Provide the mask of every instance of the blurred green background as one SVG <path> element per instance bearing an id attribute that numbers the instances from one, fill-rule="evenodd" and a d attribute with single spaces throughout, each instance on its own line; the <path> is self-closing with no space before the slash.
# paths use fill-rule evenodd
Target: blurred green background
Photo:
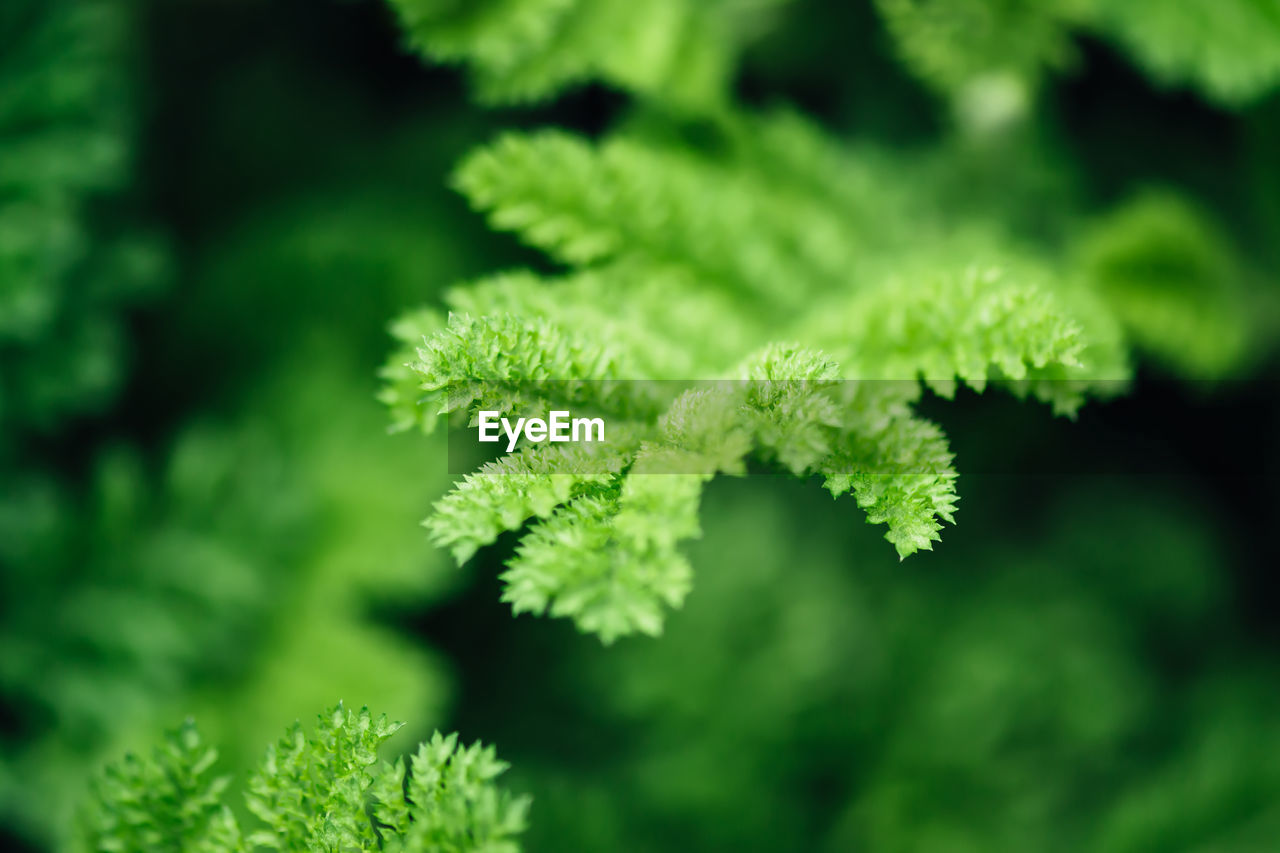
<path id="1" fill-rule="evenodd" d="M 410 722 L 395 742 L 403 748 L 438 726 L 495 744 L 512 766 L 508 787 L 534 796 L 527 850 L 1268 851 L 1280 849 L 1280 653 L 1276 362 L 1263 348 L 1236 381 L 1172 384 L 1160 362 L 1142 363 L 1132 396 L 1087 408 L 1075 424 L 998 395 L 924 404 L 950 435 L 962 474 L 960 523 L 934 552 L 901 563 L 854 511 L 813 484 L 763 476 L 712 484 L 692 557 L 697 587 L 659 640 L 629 639 L 607 649 L 562 621 L 512 617 L 497 590 L 506 539 L 461 570 L 428 544 L 418 522 L 449 485 L 442 436 L 390 435 L 375 395 L 390 319 L 467 276 L 537 259 L 486 227 L 445 184 L 454 162 L 502 128 L 553 123 L 595 134 L 627 111 L 627 95 L 588 85 L 546 107 L 477 107 L 461 74 L 410 55 L 389 9 L 374 0 L 155 0 L 145 3 L 3 0 L 0 11 L 0 846 L 36 850 L 55 847 L 93 769 L 193 714 L 231 771 L 251 765 L 282 725 L 340 699 Z M 1027 131 L 996 159 L 1029 195 L 1100 211 L 1144 186 L 1174 187 L 1203 206 L 1260 287 L 1250 311 L 1274 312 L 1280 234 L 1280 95 L 1228 111 L 1185 89 L 1154 85 L 1114 45 L 1075 35 L 1073 69 L 1046 82 Z M 794 103 L 832 130 L 893 146 L 930 146 L 948 134 L 947 108 L 898 64 L 888 30 L 869 3 L 793 2 L 745 56 L 734 87 L 748 104 Z M 1026 208 L 1012 184 L 980 180 L 993 161 L 974 156 L 975 181 L 954 187 L 976 207 Z M 1040 206 L 1025 228 L 1054 228 L 1055 208 Z M 1172 228 L 1179 246 L 1220 239 Z"/>

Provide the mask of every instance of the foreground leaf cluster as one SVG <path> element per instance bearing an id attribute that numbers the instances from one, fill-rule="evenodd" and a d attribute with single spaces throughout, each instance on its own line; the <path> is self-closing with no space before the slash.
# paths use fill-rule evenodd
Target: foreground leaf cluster
<path id="1" fill-rule="evenodd" d="M 592 459 L 575 459 L 582 449 L 528 448 L 487 466 L 441 501 L 428 527 L 462 561 L 504 532 L 538 520 L 508 567 L 506 597 L 519 610 L 567 616 L 607 641 L 632 632 L 659 633 L 663 608 L 681 604 L 691 573 L 677 543 L 696 534 L 702 485 L 716 473 L 740 474 L 756 463 L 823 480 L 834 495 L 848 493 L 903 557 L 932 546 L 954 514 L 956 471 L 943 434 L 912 409 L 924 385 L 948 397 L 961 382 L 981 391 L 993 382 L 1072 414 L 1090 391 L 1109 393 L 1129 375 L 1117 325 L 1097 294 L 998 232 L 949 235 L 947 223 L 929 215 L 930 200 L 895 180 L 910 171 L 882 154 L 845 151 L 794 115 L 737 118 L 722 127 L 716 150 L 697 154 L 640 134 L 620 135 L 597 144 L 557 131 L 507 135 L 466 159 L 455 183 L 500 229 L 511 230 L 573 270 L 561 276 L 509 272 L 453 289 L 447 297 L 448 317 L 428 310 L 405 318 L 394 330 L 405 346 L 390 362 L 383 396 L 398 426 L 431 428 L 442 413 L 466 422 L 482 409 L 521 414 L 587 407 L 606 415 L 621 436 Z M 720 381 L 663 398 L 655 387 L 690 378 Z M 937 236 L 930 250 L 904 264 L 921 232 Z"/>
<path id="2" fill-rule="evenodd" d="M 529 799 L 512 797 L 494 783 L 508 767 L 484 746 L 459 747 L 457 736 L 437 733 L 408 760 L 378 761 L 377 749 L 400 727 L 383 717 L 374 718 L 366 708 L 357 713 L 339 706 L 321 715 L 315 733 L 309 736 L 296 723 L 279 742 L 270 746 L 258 772 L 249 780 L 246 803 L 259 826 L 243 829 L 222 797 L 230 780 L 210 774 L 218 753 L 202 741 L 193 723 L 188 722 L 148 759 L 130 755 L 104 772 L 84 819 L 80 849 L 96 851 L 184 851 L 188 853 L 232 853 L 251 850 L 395 851 L 399 853 L 518 853 L 517 836 L 523 831 Z"/>

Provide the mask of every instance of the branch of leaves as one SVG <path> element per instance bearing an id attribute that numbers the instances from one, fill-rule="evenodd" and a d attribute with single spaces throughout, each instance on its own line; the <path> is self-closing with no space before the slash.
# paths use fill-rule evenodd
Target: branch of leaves
<path id="1" fill-rule="evenodd" d="M 507 767 L 488 746 L 459 747 L 457 735 L 436 733 L 408 760 L 378 761 L 377 749 L 401 727 L 384 716 L 374 718 L 366 707 L 356 714 L 340 705 L 321 715 L 314 733 L 308 737 L 296 723 L 279 742 L 269 747 L 260 770 L 250 779 L 245 803 L 260 825 L 246 833 L 223 798 L 229 779 L 210 774 L 218 753 L 204 742 L 192 721 L 173 732 L 149 759 L 131 755 L 105 770 L 81 819 L 77 849 L 88 851 L 171 851 L 185 853 L 236 853 L 258 849 L 391 851 L 407 853 L 432 851 L 518 853 L 517 836 L 524 831 L 529 798 L 513 797 L 495 784 Z"/>
<path id="2" fill-rule="evenodd" d="M 942 523 L 953 521 L 956 474 L 944 439 L 937 427 L 915 416 L 909 405 L 919 394 L 918 382 L 840 382 L 838 366 L 818 351 L 775 344 L 743 363 L 738 379 L 696 384 L 675 397 L 663 413 L 649 421 L 636 418 L 611 424 L 608 445 L 527 445 L 480 468 L 437 503 L 426 523 L 434 540 L 463 562 L 504 533 L 535 521 L 503 573 L 504 597 L 516 611 L 573 618 L 579 628 L 609 642 L 625 634 L 660 634 L 666 608 L 679 606 L 689 590 L 691 571 L 677 545 L 699 534 L 698 511 L 703 485 L 718 473 L 744 474 L 748 458 L 779 466 L 797 476 L 821 475 L 834 496 L 851 491 L 871 522 L 888 525 L 887 537 L 902 558 L 937 541 Z M 469 341 L 467 335 L 487 335 L 518 321 L 508 318 L 461 319 L 418 350 L 423 357 L 412 366 L 447 411 L 474 414 L 483 405 L 502 411 L 527 397 L 486 390 L 491 382 L 506 390 L 535 355 L 520 346 L 506 348 L 504 360 L 459 355 L 459 350 L 487 354 L 491 342 Z M 596 393 L 590 402 L 632 412 L 660 397 L 643 382 L 617 383 L 613 401 Z M 588 346 L 574 341 L 537 362 L 568 364 L 564 352 L 589 353 Z M 565 340 L 540 321 L 532 326 L 547 334 L 537 341 Z M 574 401 L 560 396 L 553 403 L 568 406 Z M 593 354 L 582 363 L 600 363 Z"/>

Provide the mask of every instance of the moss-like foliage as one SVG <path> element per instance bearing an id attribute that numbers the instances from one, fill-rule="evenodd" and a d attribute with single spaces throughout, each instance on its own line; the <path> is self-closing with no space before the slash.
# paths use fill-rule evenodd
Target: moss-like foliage
<path id="1" fill-rule="evenodd" d="M 489 747 L 459 747 L 457 735 L 436 734 L 407 760 L 379 761 L 378 748 L 400 727 L 383 716 L 375 719 L 366 708 L 357 713 L 339 706 L 321 715 L 314 733 L 309 735 L 296 723 L 279 742 L 270 746 L 257 773 L 248 781 L 247 806 L 257 823 L 242 829 L 223 797 L 229 779 L 210 775 L 218 753 L 203 743 L 193 723 L 187 722 L 147 759 L 131 755 L 106 770 L 83 817 L 79 848 L 88 851 L 182 851 L 186 853 L 235 853 L 252 850 L 394 851 L 398 853 L 516 853 L 530 800 L 505 793 L 494 781 L 508 768 Z"/>
<path id="2" fill-rule="evenodd" d="M 555 407 L 589 406 L 608 415 L 625 435 L 607 466 L 575 473 L 564 453 L 526 450 L 467 479 L 428 523 L 435 539 L 463 559 L 504 531 L 541 518 L 504 575 L 515 609 L 564 615 L 608 640 L 624 633 L 661 631 L 663 606 L 678 606 L 689 586 L 689 569 L 673 546 L 697 531 L 697 495 L 711 474 L 744 472 L 747 460 L 777 465 L 797 476 L 822 475 L 835 495 L 852 492 L 870 522 L 888 525 L 887 537 L 904 558 L 938 540 L 942 524 L 954 520 L 956 472 L 943 434 L 912 411 L 922 385 L 950 397 L 958 380 L 982 391 L 991 382 L 1073 414 L 1091 390 L 1108 394 L 1128 375 L 1119 328 L 1093 289 L 1050 267 L 1017 241 L 986 229 L 952 235 L 905 163 L 843 149 L 792 115 L 736 118 L 722 128 L 718 151 L 701 156 L 641 135 L 621 135 L 598 144 L 555 131 L 507 136 L 467 158 L 455 182 L 496 227 L 513 231 L 576 271 L 557 277 L 510 273 L 452 290 L 448 320 L 429 312 L 408 317 L 395 328 L 407 348 L 392 358 L 383 395 L 399 426 L 432 426 L 440 413 L 468 419 L 483 409 L 523 414 Z M 664 400 L 650 380 L 723 380 L 715 394 L 693 389 Z M 510 473 L 535 470 L 559 476 L 559 486 L 539 486 Z M 922 233 L 939 235 L 929 251 L 902 254 Z M 643 482 L 647 498 L 644 510 L 633 496 Z"/>
<path id="3" fill-rule="evenodd" d="M 401 345 L 383 371 L 394 428 L 430 428 L 442 416 L 472 427 L 481 409 L 519 417 L 584 406 L 608 417 L 623 437 L 595 467 L 581 454 L 525 449 L 466 478 L 426 522 L 434 540 L 463 561 L 504 532 L 532 523 L 503 576 L 514 610 L 566 616 L 603 639 L 662 630 L 664 608 L 679 605 L 690 587 L 690 570 L 676 543 L 698 535 L 698 497 L 709 478 L 765 466 L 800 477 L 821 476 L 833 495 L 851 494 L 869 522 L 883 525 L 900 558 L 932 547 L 955 516 L 958 474 L 944 433 L 915 412 L 925 388 L 950 399 L 961 384 L 978 391 L 998 387 L 1072 417 L 1088 399 L 1123 392 L 1136 351 L 1159 354 L 1184 376 L 1225 376 L 1240 365 L 1254 335 L 1237 296 L 1245 274 L 1190 206 L 1177 197 L 1131 201 L 1109 218 L 1084 217 L 1059 196 L 1061 223 L 1034 235 L 1024 224 L 1046 200 L 994 188 L 1002 204 L 989 204 L 968 185 L 981 181 L 1019 183 L 1018 165 L 1003 170 L 999 154 L 1027 121 L 1045 69 L 1066 66 L 1077 30 L 1120 26 L 1108 3 L 953 0 L 883 0 L 877 5 L 908 69 L 953 101 L 961 133 L 932 152 L 883 150 L 843 139 L 788 111 L 748 111 L 728 97 L 690 101 L 685 91 L 650 84 L 671 68 L 659 59 L 637 64 L 629 47 L 658 31 L 674 37 L 658 11 L 684 3 L 628 4 L 645 19 L 625 26 L 616 4 L 533 0 L 460 5 L 394 0 L 410 38 L 432 58 L 468 62 L 492 97 L 528 84 L 528 94 L 550 95 L 559 87 L 533 69 L 542 50 L 575 69 L 562 77 L 610 81 L 636 94 L 635 108 L 598 139 L 550 128 L 508 133 L 463 158 L 452 182 L 492 227 L 545 254 L 560 272 L 509 271 L 457 286 L 446 296 L 447 313 L 429 308 L 404 316 L 392 330 Z M 649 79 L 620 77 L 567 34 L 576 34 Z M 740 381 L 742 387 L 655 392 L 654 381 Z M 708 20 L 734 5 L 711 2 L 688 14 Z M 737 32 L 720 25 L 721 55 Z M 590 29 L 598 15 L 611 33 Z"/>

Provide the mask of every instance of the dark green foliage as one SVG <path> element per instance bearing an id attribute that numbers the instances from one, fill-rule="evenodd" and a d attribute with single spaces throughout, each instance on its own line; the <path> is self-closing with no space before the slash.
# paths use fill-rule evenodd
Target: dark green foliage
<path id="1" fill-rule="evenodd" d="M 814 488 L 749 480 L 725 482 L 707 494 L 705 538 L 688 549 L 701 568 L 698 587 L 668 623 L 662 640 L 600 649 L 526 624 L 513 629 L 535 646 L 510 666 L 513 673 L 541 654 L 556 659 L 538 685 L 527 684 L 530 713 L 554 714 L 568 732 L 590 731 L 611 744 L 566 761 L 534 737 L 510 749 L 523 788 L 534 792 L 540 806 L 529 844 L 538 848 L 664 850 L 677 843 L 682 849 L 972 851 L 1175 849 L 1188 838 L 1244 852 L 1274 824 L 1275 769 L 1248 756 L 1247 742 L 1264 751 L 1274 742 L 1275 666 L 1241 662 L 1241 635 L 1230 626 L 1230 598 L 1216 567 L 1221 545 L 1199 528 L 1204 509 L 1192 498 L 1110 481 L 1114 501 L 1099 506 L 1088 481 L 1071 494 L 1040 503 L 1027 526 L 995 543 L 959 532 L 923 573 L 876 557 L 878 543 L 859 528 L 813 538 L 815 525 L 835 530 L 840 514 Z M 1008 511 L 1004 504 L 971 511 L 970 528 Z M 520 738 L 514 722 L 494 737 Z"/>
<path id="2" fill-rule="evenodd" d="M 151 290 L 159 279 L 161 256 L 151 241 L 120 227 L 122 206 L 103 216 L 102 209 L 126 187 L 133 163 L 133 107 L 127 72 L 132 22 L 125 3 L 114 0 L 13 0 L 0 13 L 0 44 L 5 52 L 0 88 L 0 454 L 9 455 L 13 432 L 22 428 L 49 431 L 68 415 L 102 408 L 120 383 L 126 350 L 120 310 Z"/>
<path id="3" fill-rule="evenodd" d="M 196 712 L 233 772 L 252 763 L 282 714 L 306 713 L 336 692 L 367 697 L 403 715 L 434 722 L 450 695 L 443 661 L 372 615 L 370 608 L 411 603 L 439 593 L 450 581 L 413 525 L 419 510 L 444 487 L 422 473 L 437 464 L 438 451 L 385 438 L 370 371 L 382 348 L 384 316 L 422 293 L 415 269 L 464 263 L 457 244 L 418 236 L 435 219 L 440 191 L 422 198 L 401 190 L 349 186 L 349 177 L 330 174 L 325 182 L 254 208 L 250 223 L 213 234 L 207 256 L 187 260 L 194 273 L 164 307 L 163 341 L 149 336 L 150 355 L 139 365 L 144 393 L 106 429 L 22 455 L 22 466 L 0 463 L 0 691 L 6 707 L 0 747 L 0 814 L 35 840 L 58 839 L 85 784 L 85 767 L 153 735 L 164 719 Z M 421 159 L 423 131 L 417 126 L 397 128 L 391 138 L 361 139 L 355 150 L 389 161 L 399 149 Z M 28 445 L 26 426 L 0 429 L 0 444 Z M 131 415 L 147 425 L 139 434 L 120 435 Z M 159 436 L 159 418 L 182 416 Z M 84 475 L 71 471 L 83 455 Z"/>
<path id="4" fill-rule="evenodd" d="M 135 454 L 120 450 L 101 459 L 87 506 L 77 506 L 47 478 L 10 479 L 3 507 L 3 622 L 0 631 L 0 681 L 9 695 L 20 699 L 25 718 L 37 729 L 58 728 L 82 743 L 92 742 L 147 706 L 153 696 L 199 671 L 209 678 L 238 665 L 233 656 L 218 653 L 253 634 L 277 582 L 263 567 L 290 559 L 288 542 L 296 535 L 307 508 L 285 490 L 276 450 L 261 434 L 230 435 L 208 427 L 187 435 L 172 455 L 165 478 L 157 485 L 144 473 Z M 246 496 L 228 502 L 224 496 Z"/>

